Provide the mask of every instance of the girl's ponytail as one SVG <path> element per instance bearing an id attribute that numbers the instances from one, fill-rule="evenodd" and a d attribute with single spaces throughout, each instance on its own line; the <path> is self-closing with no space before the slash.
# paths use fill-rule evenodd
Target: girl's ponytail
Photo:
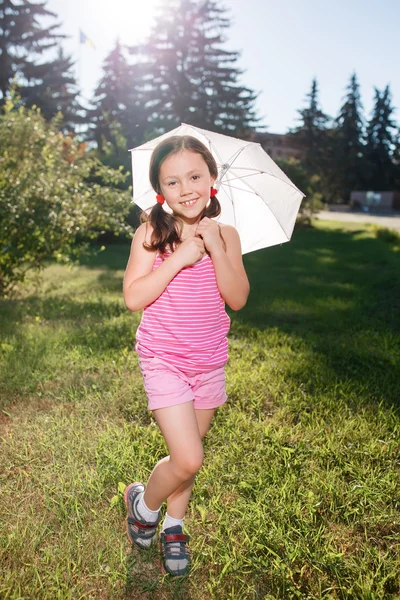
<path id="1" fill-rule="evenodd" d="M 204 210 L 201 216 L 201 218 L 207 217 L 209 218 L 213 218 L 218 217 L 221 213 L 221 206 L 216 196 L 213 196 L 210 201 L 208 205 Z"/>
<path id="2" fill-rule="evenodd" d="M 156 203 L 149 212 L 151 213 L 142 212 L 141 219 L 142 222 L 147 222 L 152 226 L 153 230 L 151 240 L 148 245 L 145 241 L 143 244 L 144 248 L 153 251 L 157 250 L 160 254 L 164 254 L 167 246 L 173 247 L 180 242 L 180 237 L 176 227 L 177 227 L 176 220 L 173 216 L 165 211 L 160 203 Z"/>
<path id="3" fill-rule="evenodd" d="M 204 210 L 201 216 L 201 218 L 207 217 L 212 218 L 218 217 L 221 213 L 221 206 L 216 196 L 213 196 L 210 201 L 208 205 Z M 219 232 L 223 245 L 224 250 L 226 251 L 226 244 L 221 232 L 221 228 L 219 228 Z"/>

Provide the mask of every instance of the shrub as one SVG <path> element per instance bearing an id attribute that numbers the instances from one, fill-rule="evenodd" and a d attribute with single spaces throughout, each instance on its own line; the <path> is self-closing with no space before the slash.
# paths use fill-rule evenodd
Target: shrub
<path id="1" fill-rule="evenodd" d="M 284 161 L 276 161 L 279 166 L 297 187 L 306 195 L 303 199 L 300 207 L 297 219 L 297 225 L 311 225 L 311 218 L 323 207 L 322 202 L 322 194 L 317 191 L 319 182 L 318 175 L 310 176 L 301 164 L 299 160 L 292 157 Z"/>
<path id="2" fill-rule="evenodd" d="M 389 228 L 375 225 L 374 224 L 373 229 L 376 238 L 381 240 L 392 245 L 396 246 L 400 245 L 400 233 L 396 231 Z"/>
<path id="3" fill-rule="evenodd" d="M 46 122 L 38 109 L 18 106 L 18 99 L 14 96 L 6 102 L 0 117 L 0 296 L 10 296 L 15 290 L 16 284 L 24 281 L 28 272 L 42 270 L 45 261 L 51 259 L 61 262 L 76 260 L 89 245 L 89 241 L 111 230 L 115 235 L 128 234 L 131 229 L 126 220 L 130 203 L 129 191 L 116 188 L 126 176 L 122 171 L 107 167 L 72 134 L 66 135 L 59 131 L 60 116 L 51 122 Z"/>

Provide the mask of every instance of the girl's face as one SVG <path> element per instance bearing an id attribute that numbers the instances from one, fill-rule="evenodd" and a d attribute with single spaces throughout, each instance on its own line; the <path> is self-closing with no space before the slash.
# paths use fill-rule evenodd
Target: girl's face
<path id="1" fill-rule="evenodd" d="M 180 216 L 187 224 L 193 224 L 197 222 L 200 215 L 206 206 L 210 199 L 210 189 L 213 185 L 215 180 L 210 174 L 207 164 L 201 154 L 184 149 L 168 157 L 161 165 L 159 175 L 159 181 L 162 193 L 168 205 L 176 216 Z"/>

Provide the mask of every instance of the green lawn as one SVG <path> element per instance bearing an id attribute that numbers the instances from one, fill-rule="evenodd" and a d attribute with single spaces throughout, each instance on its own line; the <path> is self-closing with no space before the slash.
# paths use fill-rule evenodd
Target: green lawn
<path id="1" fill-rule="evenodd" d="M 376 236 L 371 228 L 352 224 L 318 221 L 312 229 L 297 229 L 290 243 L 245 256 L 252 289 L 246 309 L 231 314 L 230 361 L 227 370 L 229 403 L 219 410 L 206 441 L 206 461 L 197 479 L 186 522 L 191 538 L 193 569 L 189 578 L 174 581 L 160 574 L 158 548 L 146 553 L 130 548 L 125 534 L 124 485 L 136 479 L 146 480 L 156 460 L 165 454 L 164 442 L 146 408 L 146 400 L 132 344 L 140 315 L 127 312 L 120 292 L 129 247 L 114 245 L 86 264 L 70 269 L 52 264 L 45 270 L 42 284 L 25 289 L 20 299 L 0 302 L 0 433 L 1 437 L 0 550 L 0 598 L 17 600 L 117 599 L 192 600 L 352 599 L 375 600 L 400 598 L 399 544 L 400 540 L 400 247 Z"/>

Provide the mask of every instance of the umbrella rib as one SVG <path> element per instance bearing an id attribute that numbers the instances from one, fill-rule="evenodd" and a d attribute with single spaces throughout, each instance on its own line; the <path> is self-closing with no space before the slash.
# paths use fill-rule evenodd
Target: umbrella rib
<path id="1" fill-rule="evenodd" d="M 242 192 L 246 192 L 257 195 L 258 196 L 261 198 L 262 198 L 260 194 L 254 190 L 249 186 L 248 185 L 249 189 L 245 190 L 247 189 L 240 188 L 229 184 L 228 189 L 235 189 Z M 222 183 L 222 188 L 223 188 L 226 193 L 227 191 L 224 187 L 224 183 Z"/>
<path id="2" fill-rule="evenodd" d="M 233 190 L 234 186 L 228 186 L 226 190 L 224 187 L 224 191 L 230 200 L 234 218 L 235 226 L 236 226 L 237 221 L 236 214 L 235 205 L 233 201 L 232 192 L 232 188 Z"/>
<path id="3" fill-rule="evenodd" d="M 212 154 L 213 150 L 217 157 L 219 159 L 220 163 L 222 163 L 222 159 L 220 155 L 210 139 L 206 134 L 206 130 L 202 129 L 200 129 L 201 132 L 207 140 L 209 147 L 209 149 Z M 195 127 L 191 126 L 193 129 L 197 129 Z"/>
<path id="4" fill-rule="evenodd" d="M 242 183 L 248 187 L 251 192 L 261 198 L 265 205 L 274 217 L 277 223 L 286 237 L 287 239 L 288 237 L 286 233 L 286 232 L 275 214 L 268 205 L 259 193 L 255 190 L 245 181 Z M 245 189 L 234 187 L 236 186 L 229 185 L 228 188 L 241 190 L 239 191 L 244 192 L 249 190 L 243 190 Z M 295 188 L 298 192 L 297 188 Z"/>
<path id="5" fill-rule="evenodd" d="M 247 175 L 235 177 L 229 180 L 225 178 L 220 182 L 223 186 L 225 182 L 229 184 L 230 181 L 241 180 L 252 175 L 263 174 L 270 176 L 285 184 L 299 192 L 304 196 L 306 195 L 298 189 L 291 181 L 286 181 L 275 175 L 264 171 L 258 171 L 254 173 Z M 251 186 L 249 186 L 252 191 L 255 192 Z M 247 185 L 250 185 L 246 183 L 248 182 L 243 182 Z M 237 170 L 237 167 L 235 167 L 235 170 Z"/>
<path id="6" fill-rule="evenodd" d="M 236 156 L 233 159 L 229 169 L 227 172 L 232 168 L 232 166 L 238 157 L 246 148 L 252 144 L 252 142 L 250 142 L 238 151 Z M 285 182 L 287 185 L 291 185 L 292 188 L 298 191 L 300 191 L 289 179 L 290 183 L 286 182 Z M 284 181 L 275 175 L 271 174 L 269 174 L 271 173 L 261 172 L 267 175 L 269 175 L 281 181 Z M 242 167 L 235 167 L 235 171 L 237 169 L 245 169 Z"/>
<path id="7" fill-rule="evenodd" d="M 231 169 L 234 163 L 240 155 L 251 143 L 247 144 L 238 150 L 235 155 L 226 161 L 226 164 L 229 164 L 229 169 Z"/>
<path id="8" fill-rule="evenodd" d="M 243 167 L 235 166 L 234 169 L 237 170 L 242 170 L 253 171 L 259 173 L 264 173 L 266 172 L 259 169 L 255 169 L 254 167 Z"/>
<path id="9" fill-rule="evenodd" d="M 258 196 L 264 203 L 267 209 L 268 209 L 275 219 L 277 223 L 286 237 L 287 238 L 289 237 L 279 221 L 276 215 L 274 214 L 269 206 L 257 192 L 251 188 L 247 190 L 233 186 L 230 185 L 228 189 L 236 189 L 242 192 L 247 192 L 253 195 L 254 194 Z M 235 209 L 234 204 L 231 200 L 234 213 L 235 213 Z M 229 192 L 225 190 L 223 190 L 227 193 Z"/>
<path id="10" fill-rule="evenodd" d="M 246 175 L 234 177 L 227 179 L 223 180 L 226 182 L 229 182 L 237 180 L 242 180 L 242 179 L 256 175 L 263 174 L 268 174 L 264 172 L 257 172 L 255 173 L 251 173 Z"/>

